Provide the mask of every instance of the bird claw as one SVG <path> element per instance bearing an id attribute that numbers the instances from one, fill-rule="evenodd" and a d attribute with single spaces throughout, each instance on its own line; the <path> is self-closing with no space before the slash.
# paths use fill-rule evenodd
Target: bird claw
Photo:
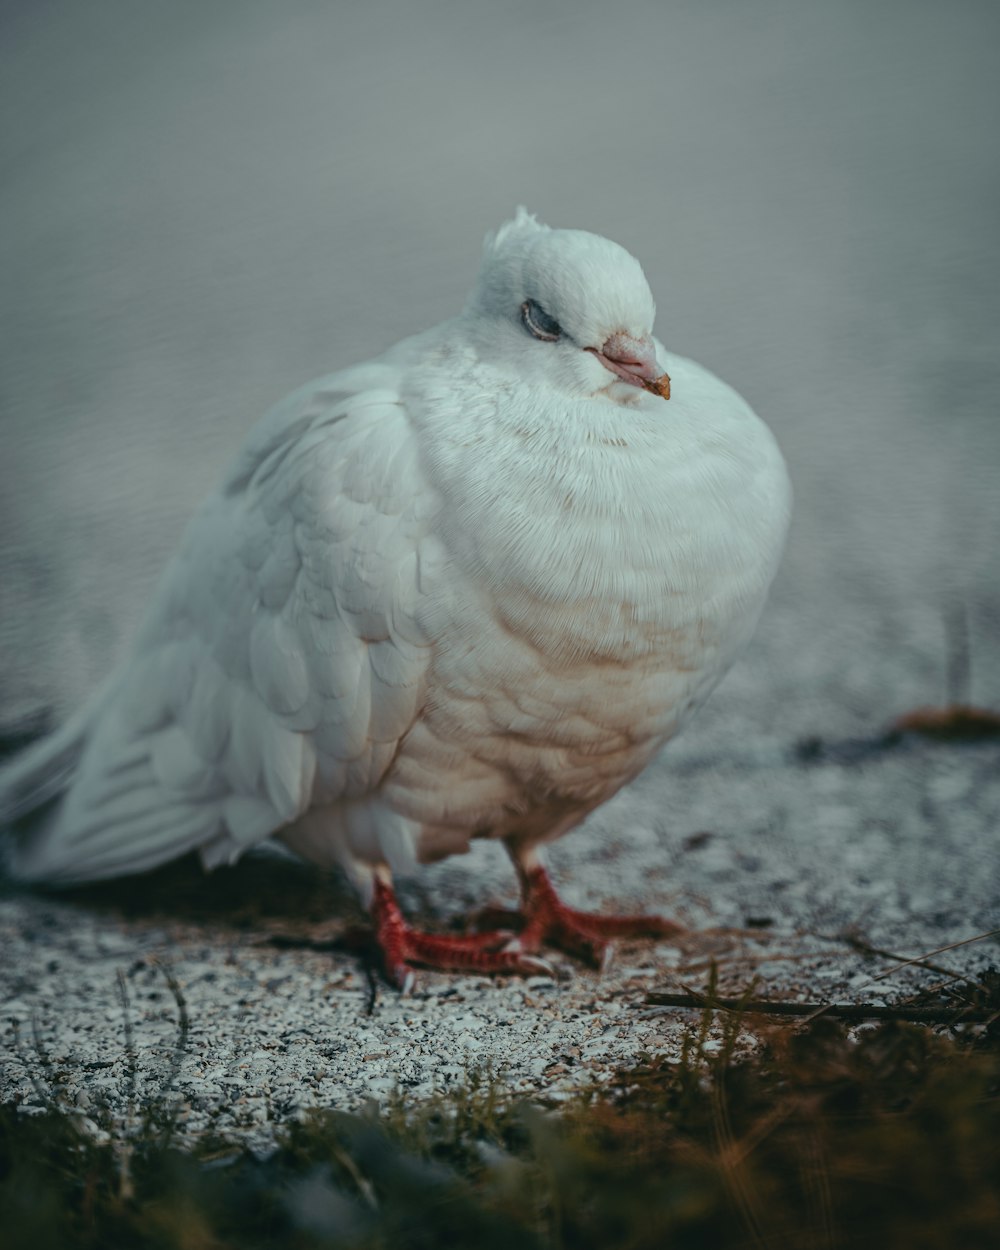
<path id="1" fill-rule="evenodd" d="M 414 929 L 405 921 L 391 888 L 385 881 L 376 881 L 372 911 L 376 929 L 376 937 L 387 979 L 405 995 L 411 993 L 415 984 L 414 965 L 443 971 L 531 976 L 537 975 L 554 976 L 554 970 L 546 960 L 525 950 L 518 936 L 506 930 L 464 935 L 433 934 Z"/>
<path id="2" fill-rule="evenodd" d="M 409 929 L 400 948 L 392 952 L 392 958 L 385 958 L 386 977 L 406 997 L 414 991 L 417 977 L 411 964 L 437 971 L 529 976 L 547 976 L 556 979 L 555 969 L 545 958 L 516 949 L 485 949 L 477 944 L 466 945 L 463 938 L 446 938 Z"/>
<path id="3" fill-rule="evenodd" d="M 545 870 L 539 864 L 525 874 L 525 908 L 526 924 L 521 936 L 525 949 L 533 951 L 545 943 L 604 972 L 613 958 L 615 939 L 664 939 L 675 937 L 684 932 L 682 925 L 662 917 L 645 915 L 628 916 L 591 913 L 568 907 L 558 896 Z"/>
<path id="4" fill-rule="evenodd" d="M 537 953 L 525 951 L 520 938 L 515 936 L 507 944 L 503 949 L 503 953 L 512 953 L 518 955 L 524 975 L 540 975 L 558 979 L 557 971 L 554 965 Z"/>
<path id="5" fill-rule="evenodd" d="M 537 952 L 547 944 L 604 972 L 613 957 L 615 938 L 668 938 L 683 932 L 682 925 L 656 916 L 607 916 L 570 909 L 560 900 L 543 869 L 539 867 L 527 875 L 523 927 L 518 934 L 506 928 L 461 935 L 432 934 L 412 928 L 403 917 L 389 883 L 377 880 L 372 910 L 378 943 L 387 979 L 405 995 L 413 992 L 415 981 L 413 965 L 443 971 L 559 978 L 555 966 Z"/>

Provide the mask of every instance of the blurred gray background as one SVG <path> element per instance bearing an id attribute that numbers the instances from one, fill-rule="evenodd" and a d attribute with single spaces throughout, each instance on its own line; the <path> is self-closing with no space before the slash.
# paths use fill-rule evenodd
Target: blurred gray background
<path id="1" fill-rule="evenodd" d="M 914 705 L 946 696 L 945 611 L 958 605 L 968 614 L 971 699 L 1000 705 L 1000 420 L 999 4 L 887 0 L 510 3 L 376 3 L 144 0 L 9 0 L 0 7 L 0 473 L 0 728 L 49 707 L 65 716 L 120 655 L 181 527 L 253 423 L 288 390 L 454 313 L 476 271 L 481 238 L 523 202 L 551 224 L 579 226 L 616 238 L 641 260 L 658 301 L 658 335 L 736 384 L 774 429 L 790 462 L 798 503 L 788 557 L 755 645 L 693 731 L 692 745 L 869 732 Z"/>

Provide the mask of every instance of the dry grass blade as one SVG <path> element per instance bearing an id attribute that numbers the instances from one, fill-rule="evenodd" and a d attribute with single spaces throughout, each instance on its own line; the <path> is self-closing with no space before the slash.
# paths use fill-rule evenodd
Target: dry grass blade
<path id="1" fill-rule="evenodd" d="M 767 1245 L 763 1233 L 761 1214 L 745 1175 L 744 1160 L 746 1153 L 735 1140 L 728 1112 L 724 1079 L 719 1072 L 712 1093 L 712 1115 L 718 1153 L 718 1163 L 726 1186 L 740 1213 L 754 1245 L 761 1250 Z"/>
<path id="2" fill-rule="evenodd" d="M 739 1033 L 741 1012 L 737 1014 L 723 1026 L 722 1048 L 717 1060 L 712 1065 L 714 1078 L 711 1099 L 712 1119 L 718 1154 L 718 1162 L 726 1186 L 739 1211 L 754 1245 L 762 1249 L 768 1245 L 763 1232 L 766 1222 L 752 1185 L 747 1178 L 746 1160 L 753 1147 L 736 1139 L 729 1112 L 726 1079 Z M 713 1001 L 717 999 L 718 967 L 713 963 L 706 989 L 706 1004 L 699 1033 L 699 1052 L 704 1055 L 704 1045 L 714 1010 Z M 752 982 L 744 997 L 748 997 L 754 987 Z"/>
<path id="3" fill-rule="evenodd" d="M 937 988 L 941 989 L 956 982 L 962 982 L 973 988 L 977 987 L 978 979 L 974 974 L 957 971 L 932 962 L 927 958 L 920 958 L 909 962 L 913 965 L 935 973 L 946 978 L 945 982 Z M 899 954 L 873 945 L 855 933 L 846 932 L 839 936 L 853 949 L 864 955 L 875 956 L 892 960 L 899 966 L 906 966 L 907 962 Z"/>
<path id="4" fill-rule="evenodd" d="M 867 983 L 873 984 L 893 974 L 911 966 L 926 965 L 926 961 L 941 954 L 1000 935 L 1000 928 L 986 932 L 943 946 L 914 958 L 906 960 L 878 974 Z M 938 971 L 949 971 L 940 969 L 932 969 Z"/>
<path id="5" fill-rule="evenodd" d="M 810 1126 L 803 1136 L 803 1150 L 799 1165 L 799 1173 L 810 1219 L 810 1242 L 820 1250 L 832 1250 L 835 1244 L 834 1237 L 833 1204 L 830 1181 L 829 1165 L 820 1134 L 815 1126 Z"/>
<path id="6" fill-rule="evenodd" d="M 332 1157 L 344 1170 L 350 1177 L 359 1195 L 370 1210 L 374 1211 L 378 1210 L 378 1201 L 374 1186 L 369 1179 L 365 1177 L 357 1163 L 348 1151 L 339 1142 L 335 1141 L 330 1144 L 330 1152 Z"/>

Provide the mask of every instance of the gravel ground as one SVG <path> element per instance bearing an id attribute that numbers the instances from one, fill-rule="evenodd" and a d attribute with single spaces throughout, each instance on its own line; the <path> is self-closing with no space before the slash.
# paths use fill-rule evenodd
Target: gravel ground
<path id="1" fill-rule="evenodd" d="M 875 981 L 898 960 L 862 955 L 846 940 L 853 934 L 902 959 L 982 933 L 998 915 L 992 857 L 983 852 L 994 832 L 960 800 L 979 789 L 995 816 L 1000 804 L 995 748 L 912 745 L 861 765 L 683 763 L 668 780 L 666 764 L 555 851 L 555 867 L 567 899 L 582 905 L 660 905 L 692 926 L 681 943 L 622 945 L 603 974 L 559 964 L 559 977 L 503 980 L 424 973 L 411 998 L 373 985 L 363 959 L 336 948 L 336 941 L 359 917 L 341 886 L 276 856 L 261 856 L 206 879 L 195 862 L 65 897 L 12 894 L 0 904 L 5 1020 L 10 1053 L 0 1080 L 0 1100 L 16 1099 L 29 1113 L 51 1101 L 86 1114 L 105 1102 L 126 1122 L 134 1071 L 139 1107 L 157 1098 L 177 1113 L 182 1134 L 213 1134 L 266 1152 L 278 1125 L 314 1106 L 355 1109 L 371 1101 L 422 1098 L 489 1072 L 514 1093 L 556 1103 L 573 1091 L 606 1082 L 644 1054 L 676 1056 L 697 1013 L 647 1006 L 647 992 L 704 987 L 714 961 L 723 991 L 740 994 L 757 978 L 755 996 L 882 1004 L 948 979 L 913 967 Z M 509 906 L 515 901 L 502 857 L 480 845 L 469 858 L 430 869 L 404 896 L 412 916 L 445 927 L 487 903 Z M 932 963 L 972 976 L 999 962 L 995 938 L 947 952 Z M 789 820 L 787 794 L 797 788 L 813 791 L 811 832 Z M 902 773 L 920 798 L 906 811 L 887 811 L 884 791 L 899 786 Z M 658 814 L 658 796 L 668 784 L 675 797 L 673 833 Z M 184 1031 L 168 973 L 180 989 L 190 1024 Z M 123 1012 L 119 979 L 127 986 L 128 1010 Z"/>
<path id="2" fill-rule="evenodd" d="M 426 975 L 410 1000 L 383 993 L 367 1015 L 368 980 L 356 957 L 328 945 L 356 916 L 341 886 L 269 859 L 204 879 L 191 865 L 65 897 L 8 892 L 0 897 L 5 1044 L 0 1096 L 38 1107 L 44 1094 L 84 1108 L 105 1096 L 126 1116 L 131 1070 L 117 976 L 126 978 L 139 1097 L 153 1096 L 168 1077 L 185 1125 L 266 1146 L 275 1125 L 299 1108 L 426 1094 L 487 1066 L 515 1089 L 554 1098 L 650 1051 L 677 1052 L 688 1016 L 643 1006 L 646 989 L 703 983 L 714 957 L 726 985 L 806 999 L 892 997 L 935 980 L 923 969 L 870 983 L 891 961 L 859 956 L 838 935 L 854 927 L 876 947 L 912 957 L 1000 924 L 997 745 L 905 742 L 880 750 L 877 736 L 896 715 L 953 697 L 1000 708 L 1000 420 L 1000 246 L 996 230 L 997 6 L 896 3 L 625 4 L 610 31 L 606 5 L 370 5 L 234 3 L 138 6 L 128 0 L 5 6 L 0 51 L 0 151 L 6 178 L 0 205 L 0 731 L 6 739 L 71 710 L 122 652 L 179 529 L 252 422 L 287 390 L 451 314 L 472 280 L 480 236 L 523 201 L 548 221 L 606 232 L 641 257 L 659 302 L 658 334 L 736 384 L 774 428 L 790 463 L 798 504 L 788 554 L 754 644 L 693 725 L 644 778 L 552 851 L 555 872 L 571 903 L 659 908 L 692 925 L 684 944 L 622 948 L 609 971 L 521 983 Z M 442 926 L 485 904 L 513 901 L 511 874 L 497 848 L 483 847 L 424 873 L 406 895 L 411 914 Z M 970 975 L 1000 961 L 995 937 L 939 956 L 936 963 Z M 164 968 L 183 990 L 191 1025 L 179 1057 L 177 1007 Z"/>

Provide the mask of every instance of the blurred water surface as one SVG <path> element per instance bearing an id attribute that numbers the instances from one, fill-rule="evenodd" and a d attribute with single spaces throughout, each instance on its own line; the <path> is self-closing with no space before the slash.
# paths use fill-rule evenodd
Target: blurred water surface
<path id="1" fill-rule="evenodd" d="M 368 355 L 456 311 L 473 280 L 481 237 L 523 202 L 551 223 L 589 228 L 619 240 L 641 259 L 658 300 L 658 334 L 733 382 L 775 429 L 791 465 L 798 501 L 791 548 L 755 649 L 714 715 L 752 707 L 755 722 L 857 726 L 943 693 L 942 608 L 960 602 L 968 613 L 974 697 L 1000 704 L 1000 420 L 1000 214 L 998 170 L 1000 5 L 959 0 L 948 6 L 917 0 L 776 0 L 655 3 L 313 3 L 9 0 L 0 9 L 0 726 L 45 705 L 68 712 L 119 656 L 182 525 L 254 421 L 295 384 Z"/>

